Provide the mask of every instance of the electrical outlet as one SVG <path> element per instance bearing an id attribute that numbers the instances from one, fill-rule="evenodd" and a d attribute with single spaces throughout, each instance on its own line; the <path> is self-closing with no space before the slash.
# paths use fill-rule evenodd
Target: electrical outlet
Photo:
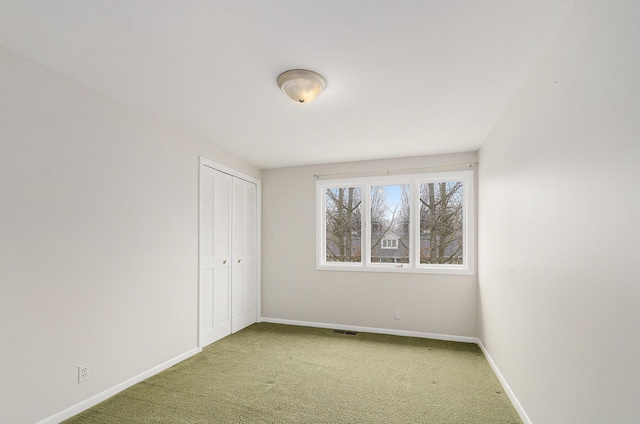
<path id="1" fill-rule="evenodd" d="M 395 310 L 394 315 L 394 319 L 396 320 L 400 320 L 401 317 L 400 310 Z"/>
<path id="2" fill-rule="evenodd" d="M 90 365 L 91 364 L 87 363 L 86 364 L 78 366 L 78 383 L 81 383 L 88 380 L 90 377 Z"/>

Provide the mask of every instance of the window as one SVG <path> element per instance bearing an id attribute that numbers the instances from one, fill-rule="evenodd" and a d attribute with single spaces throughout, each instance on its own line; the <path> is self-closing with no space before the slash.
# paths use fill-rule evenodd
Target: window
<path id="1" fill-rule="evenodd" d="M 384 249 L 397 249 L 398 247 L 398 239 L 396 238 L 386 238 L 382 240 L 382 243 L 381 248 Z"/>
<path id="2" fill-rule="evenodd" d="M 323 205 L 326 218 L 325 223 L 325 262 L 348 262 L 361 262 L 361 237 L 362 231 L 361 216 L 361 189 L 357 187 L 333 187 L 326 189 L 324 197 L 325 201 Z"/>
<path id="3" fill-rule="evenodd" d="M 319 180 L 316 185 L 318 210 L 317 217 L 317 270 L 334 270 L 466 274 L 474 274 L 473 232 L 474 215 L 473 170 L 454 172 L 358 178 L 344 180 Z"/>

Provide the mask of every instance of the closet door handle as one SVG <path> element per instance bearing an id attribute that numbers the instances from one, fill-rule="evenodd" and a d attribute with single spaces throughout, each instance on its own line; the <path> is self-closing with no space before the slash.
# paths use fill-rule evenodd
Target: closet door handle
<path id="1" fill-rule="evenodd" d="M 237 263 L 241 263 L 241 259 L 238 259 Z"/>
<path id="2" fill-rule="evenodd" d="M 227 262 L 227 260 L 223 260 L 223 264 L 226 264 Z"/>

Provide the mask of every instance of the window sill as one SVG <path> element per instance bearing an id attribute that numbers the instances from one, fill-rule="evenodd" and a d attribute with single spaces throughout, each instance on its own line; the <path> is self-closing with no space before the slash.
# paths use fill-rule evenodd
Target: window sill
<path id="1" fill-rule="evenodd" d="M 429 274 L 452 275 L 475 275 L 474 270 L 464 267 L 439 266 L 421 267 L 412 267 L 407 265 L 400 267 L 393 265 L 370 265 L 364 266 L 361 264 L 346 264 L 336 265 L 322 264 L 316 266 L 316 271 L 335 271 L 358 272 L 372 272 L 377 273 L 382 272 L 386 273 L 417 274 Z"/>

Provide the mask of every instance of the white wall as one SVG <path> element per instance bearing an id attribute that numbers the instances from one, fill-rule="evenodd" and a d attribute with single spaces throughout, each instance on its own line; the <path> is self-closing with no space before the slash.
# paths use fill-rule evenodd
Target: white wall
<path id="1" fill-rule="evenodd" d="M 471 337 L 477 336 L 477 277 L 473 276 L 320 271 L 315 270 L 316 204 L 314 174 L 327 174 L 407 169 L 475 162 L 477 158 L 476 152 L 448 155 L 273 169 L 263 171 L 263 221 L 262 316 L 267 318 L 418 332 Z M 401 320 L 394 320 L 395 309 L 401 310 Z"/>
<path id="2" fill-rule="evenodd" d="M 177 128 L 121 105 L 0 46 L 0 423 L 34 423 L 197 347 L 198 155 L 203 156 L 258 178 L 261 172 Z M 77 385 L 77 365 L 91 362 L 91 380 Z"/>
<path id="3" fill-rule="evenodd" d="M 535 424 L 637 423 L 640 416 L 640 145 L 640 25 L 640 3 L 629 1 L 577 1 L 502 120 L 480 150 L 479 187 L 479 267 L 480 337 L 528 415 Z"/>

